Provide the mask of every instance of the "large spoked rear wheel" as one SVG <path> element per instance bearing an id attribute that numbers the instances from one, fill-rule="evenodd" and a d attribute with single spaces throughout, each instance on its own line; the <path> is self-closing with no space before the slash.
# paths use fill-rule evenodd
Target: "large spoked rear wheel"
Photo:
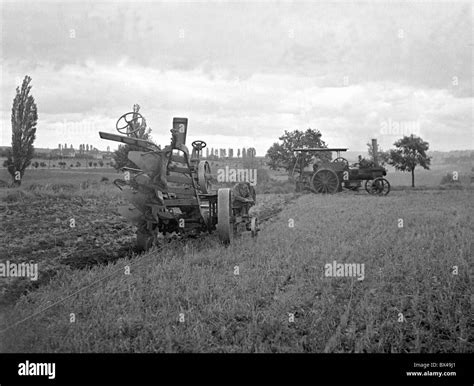
<path id="1" fill-rule="evenodd" d="M 201 190 L 204 194 L 206 194 L 210 193 L 211 189 L 211 172 L 209 164 L 207 161 L 200 161 L 198 165 L 198 183 Z"/>
<path id="2" fill-rule="evenodd" d="M 317 193 L 329 194 L 333 194 L 337 192 L 340 184 L 339 179 L 337 175 L 333 170 L 329 169 L 319 169 L 313 176 L 311 180 L 311 184 L 313 188 L 313 190 Z"/>
<path id="3" fill-rule="evenodd" d="M 390 190 L 390 183 L 384 178 L 380 177 L 373 180 L 374 181 L 368 180 L 366 181 L 365 186 L 366 191 L 370 194 L 375 195 L 382 195 L 384 196 L 389 194 Z"/>
<path id="4" fill-rule="evenodd" d="M 218 189 L 217 208 L 217 229 L 219 240 L 226 245 L 231 243 L 233 239 L 234 235 L 234 222 L 232 210 L 232 191 L 230 188 Z"/>

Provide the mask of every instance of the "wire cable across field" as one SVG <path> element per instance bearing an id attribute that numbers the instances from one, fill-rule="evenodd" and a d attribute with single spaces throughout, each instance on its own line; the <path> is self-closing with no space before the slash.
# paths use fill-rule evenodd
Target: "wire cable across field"
<path id="1" fill-rule="evenodd" d="M 120 272 L 123 273 L 124 269 L 122 266 L 120 269 L 115 270 L 107 275 L 77 290 L 63 298 L 62 298 L 24 318 L 16 322 L 2 330 L 0 330 L 0 333 L 4 333 L 12 328 L 33 318 L 58 305 L 86 290 L 99 283 L 103 282 L 108 279 Z M 133 262 L 127 265 L 132 266 L 138 266 L 144 262 L 149 262 L 146 260 L 143 261 Z M 160 252 L 165 248 L 163 246 L 159 248 L 154 252 Z"/>

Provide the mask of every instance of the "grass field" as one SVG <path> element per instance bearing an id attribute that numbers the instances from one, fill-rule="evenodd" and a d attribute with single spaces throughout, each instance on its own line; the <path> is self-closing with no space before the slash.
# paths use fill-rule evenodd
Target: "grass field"
<path id="1" fill-rule="evenodd" d="M 244 235 L 240 241 L 227 248 L 219 244 L 214 234 L 202 239 L 170 244 L 161 249 L 84 269 L 63 269 L 49 282 L 21 297 L 0 322 L 1 329 L 98 280 L 94 285 L 2 334 L 0 350 L 10 352 L 473 352 L 471 293 L 473 215 L 472 190 L 432 191 L 395 191 L 386 197 L 372 197 L 364 193 L 345 192 L 332 196 L 308 195 L 294 196 L 281 212 L 264 223 L 257 241 Z M 334 262 L 365 264 L 365 280 L 348 277 L 325 277 L 325 264 Z M 263 195 L 260 200 L 270 202 L 276 197 Z M 124 273 L 125 266 L 130 266 L 130 276 Z M 458 267 L 457 274 L 453 274 L 453 265 Z M 71 312 L 76 318 L 71 323 Z M 403 218 L 403 228 L 398 227 Z"/>

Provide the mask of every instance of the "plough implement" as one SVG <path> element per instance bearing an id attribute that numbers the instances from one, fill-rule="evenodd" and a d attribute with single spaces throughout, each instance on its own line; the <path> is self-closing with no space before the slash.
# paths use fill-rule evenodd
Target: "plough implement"
<path id="1" fill-rule="evenodd" d="M 99 132 L 100 138 L 123 143 L 129 146 L 128 159 L 137 167 L 123 167 L 124 178 L 113 181 L 130 204 L 117 208 L 120 214 L 135 224 L 137 228 L 137 249 L 142 250 L 148 249 L 153 245 L 159 244 L 163 239 L 187 236 L 197 236 L 202 233 L 217 230 L 220 241 L 226 244 L 232 243 L 233 238 L 245 230 L 250 231 L 253 237 L 257 235 L 257 218 L 249 214 L 249 209 L 256 203 L 251 198 L 235 202 L 232 188 L 223 188 L 213 191 L 211 170 L 208 161 L 202 159 L 202 151 L 206 146 L 206 142 L 198 140 L 193 142 L 191 155 L 185 144 L 188 124 L 187 118 L 173 118 L 171 144 L 163 148 L 150 141 L 140 138 L 146 127 L 146 121 L 139 112 L 139 106 L 135 105 L 133 111 L 123 115 L 117 120 L 116 129 L 121 135 Z"/>

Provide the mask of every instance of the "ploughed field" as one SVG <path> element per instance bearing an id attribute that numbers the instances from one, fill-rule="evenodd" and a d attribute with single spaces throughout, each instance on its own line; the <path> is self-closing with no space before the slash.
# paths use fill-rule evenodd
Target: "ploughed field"
<path id="1" fill-rule="evenodd" d="M 313 195 L 261 195 L 258 209 L 266 220 L 257 239 L 244 235 L 228 248 L 220 245 L 215 235 L 186 241 L 173 242 L 137 256 L 130 249 L 131 228 L 115 212 L 115 202 L 104 189 L 103 194 L 42 193 L 48 198 L 1 201 L 2 223 L 1 238 L 11 259 L 39 260 L 40 279 L 50 268 L 55 272 L 41 285 L 18 298 L 0 320 L 0 330 L 47 307 L 77 291 L 75 295 L 2 333 L 0 350 L 11 352 L 473 352 L 470 269 L 473 229 L 472 190 L 393 191 L 388 197 L 373 197 L 364 193 L 346 192 L 331 196 Z M 328 276 L 328 267 L 345 264 L 364 269 L 343 272 L 347 276 Z M 76 229 L 67 226 L 72 215 L 76 220 Z M 91 259 L 104 264 L 87 264 Z"/>
<path id="2" fill-rule="evenodd" d="M 9 304 L 24 292 L 35 288 L 51 279 L 60 269 L 89 267 L 98 263 L 104 263 L 131 254 L 132 226 L 121 219 L 116 210 L 116 202 L 104 196 L 91 196 L 75 194 L 77 188 L 71 188 L 66 185 L 54 190 L 44 191 L 40 189 L 30 190 L 2 189 L 0 193 L 0 238 L 2 245 L 0 252 L 0 262 L 7 261 L 17 263 L 37 263 L 40 275 L 36 281 L 26 280 L 22 278 L 0 278 L 0 305 Z"/>

